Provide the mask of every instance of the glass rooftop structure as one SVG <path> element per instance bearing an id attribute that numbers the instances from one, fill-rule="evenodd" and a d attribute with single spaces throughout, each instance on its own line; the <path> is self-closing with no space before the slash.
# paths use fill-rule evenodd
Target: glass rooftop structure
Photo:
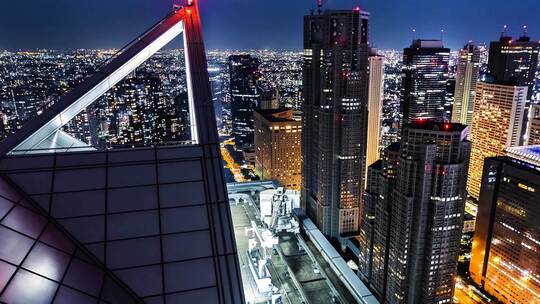
<path id="1" fill-rule="evenodd" d="M 239 266 L 220 154 L 197 4 L 190 0 L 188 5 L 177 9 L 110 60 L 101 70 L 64 96 L 41 115 L 27 122 L 20 131 L 0 144 L 0 294 L 0 302 L 28 304 L 41 303 L 244 303 Z M 69 120 L 162 47 L 183 32 L 186 57 L 192 141 L 181 145 L 158 146 L 127 149 L 98 150 L 86 145 L 59 130 Z"/>
<path id="2" fill-rule="evenodd" d="M 518 160 L 520 160 L 535 166 L 540 170 L 540 145 L 532 145 L 530 146 L 510 147 L 506 149 L 506 155 Z"/>

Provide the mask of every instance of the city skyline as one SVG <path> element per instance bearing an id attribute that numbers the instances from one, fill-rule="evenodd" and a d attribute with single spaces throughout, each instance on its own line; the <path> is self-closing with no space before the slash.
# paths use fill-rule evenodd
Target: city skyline
<path id="1" fill-rule="evenodd" d="M 498 0 L 413 1 L 381 0 L 124 0 L 108 1 L 41 0 L 33 5 L 9 3 L 0 17 L 0 105 L 0 304 L 105 303 L 192 304 L 326 304 L 487 304 L 491 303 L 540 304 L 540 227 L 537 222 L 540 199 L 540 26 L 534 13 L 540 8 L 540 0 L 524 0 L 511 4 Z M 3 44 L 26 45 L 18 50 L 3 50 Z M 405 23 L 423 23 L 415 31 Z M 536 25 L 520 27 L 534 19 Z"/>
<path id="2" fill-rule="evenodd" d="M 29 6 L 19 2 L 8 2 L 0 12 L 0 35 L 5 38 L 0 42 L 0 50 L 38 49 L 119 48 L 125 44 L 137 33 L 143 31 L 148 24 L 154 23 L 171 9 L 171 1 L 134 0 L 128 3 L 124 1 L 107 2 L 100 0 L 73 3 L 67 0 L 55 1 L 47 0 Z M 510 4 L 501 0 L 491 1 L 483 0 L 470 3 L 465 0 L 459 0 L 449 7 L 440 2 L 436 3 L 426 0 L 416 0 L 413 6 L 410 2 L 364 0 L 329 0 L 324 7 L 331 9 L 360 7 L 374 16 L 371 28 L 371 45 L 383 49 L 401 49 L 407 46 L 412 38 L 440 39 L 443 28 L 445 45 L 455 51 L 471 40 L 477 43 L 488 43 L 498 36 L 504 25 L 508 25 L 508 35 L 517 36 L 522 33 L 522 25 L 527 25 L 529 32 L 540 32 L 540 21 L 535 16 L 535 0 L 525 0 Z M 304 15 L 315 6 L 315 0 L 307 0 L 290 3 L 285 0 L 279 0 L 268 3 L 254 3 L 243 0 L 206 0 L 201 2 L 204 34 L 208 49 L 278 49 L 301 50 L 302 22 L 295 16 Z M 280 17 L 280 22 L 275 22 L 276 16 Z M 264 33 L 263 39 L 256 33 Z M 411 32 L 414 27 L 417 33 Z"/>

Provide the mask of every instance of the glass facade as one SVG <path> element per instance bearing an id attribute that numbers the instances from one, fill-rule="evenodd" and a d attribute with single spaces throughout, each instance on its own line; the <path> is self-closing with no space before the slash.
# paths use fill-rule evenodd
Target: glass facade
<path id="1" fill-rule="evenodd" d="M 403 115 L 403 123 L 410 123 L 420 119 L 429 119 L 439 121 L 449 121 L 451 117 L 446 110 L 446 87 L 449 75 L 448 69 L 450 50 L 443 47 L 442 41 L 438 40 L 414 40 L 409 48 L 404 48 L 403 59 L 402 84 L 402 91 L 403 97 L 401 108 Z"/>
<path id="2" fill-rule="evenodd" d="M 540 178 L 539 163 L 540 147 L 525 147 L 511 148 L 512 153 L 510 157 L 487 158 L 484 163 L 482 184 L 479 202 L 479 208 L 472 248 L 470 269 L 471 277 L 475 282 L 500 301 L 504 303 L 540 303 L 540 272 L 538 267 L 540 260 L 538 253 L 540 249 L 540 231 L 538 224 L 540 201 Z"/>
<path id="3" fill-rule="evenodd" d="M 12 188 L 5 180 L 0 180 L 0 245 L 0 302 L 28 304 L 35 303 L 95 303 L 99 300 L 103 303 L 138 303 L 137 298 L 135 294 L 90 255 L 74 241 L 67 236 L 56 223 L 46 216 L 38 209 L 33 207 L 31 202 Z"/>
<path id="4" fill-rule="evenodd" d="M 220 303 L 219 296 L 224 293 L 234 299 L 239 298 L 241 289 L 231 287 L 240 283 L 239 276 L 228 277 L 236 272 L 236 253 L 227 201 L 222 193 L 211 193 L 212 184 L 204 180 L 205 172 L 201 146 L 187 146 L 40 155 L 6 157 L 0 164 L 1 171 L 4 176 L 1 192 L 0 253 L 3 268 L 1 281 L 4 288 L 0 299 L 9 303 L 48 303 L 58 297 L 74 297 L 107 299 L 102 289 L 106 287 L 115 295 L 107 301 L 118 303 L 137 302 L 137 299 L 152 303 L 176 302 L 189 303 L 191 298 L 208 303 Z M 33 283 L 40 287 L 27 292 L 23 287 Z M 16 185 L 19 191 L 15 191 L 9 184 Z M 96 279 L 89 280 L 93 273 Z M 121 301 L 116 294 L 126 299 Z M 22 302 L 14 301 L 19 296 Z"/>
<path id="5" fill-rule="evenodd" d="M 98 74 L 88 78 L 41 115 L 29 121 L 15 134 L 0 144 L 0 289 L 0 303 L 55 303 L 244 303 L 237 253 L 219 150 L 219 144 L 206 63 L 197 5 L 192 1 L 187 8 L 175 11 L 129 46 L 102 68 Z M 145 51 L 146 44 L 157 48 L 172 35 L 178 35 L 183 28 L 186 62 L 192 142 L 130 149 L 98 150 L 88 146 L 81 150 L 75 149 L 69 135 L 58 130 L 105 91 L 104 85 L 94 85 L 104 77 L 106 83 L 116 81 L 123 70 L 141 64 L 149 53 Z M 47 149 L 41 149 L 44 142 L 48 144 Z"/>

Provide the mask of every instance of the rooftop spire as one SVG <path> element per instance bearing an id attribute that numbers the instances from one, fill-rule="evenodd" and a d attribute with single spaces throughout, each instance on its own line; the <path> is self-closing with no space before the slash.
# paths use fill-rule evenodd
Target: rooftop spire
<path id="1" fill-rule="evenodd" d="M 501 32 L 501 36 L 500 36 L 501 38 L 505 37 L 505 36 L 507 29 L 507 25 L 504 25 L 502 30 Z"/>

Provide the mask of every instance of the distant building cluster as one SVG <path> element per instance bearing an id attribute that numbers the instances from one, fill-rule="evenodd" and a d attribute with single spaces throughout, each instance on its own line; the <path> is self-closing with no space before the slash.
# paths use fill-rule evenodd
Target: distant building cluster
<path id="1" fill-rule="evenodd" d="M 540 303 L 540 229 L 538 224 L 540 197 L 540 76 L 538 68 L 540 42 L 531 40 L 527 32 L 515 39 L 505 32 L 488 46 L 469 42 L 453 53 L 440 39 L 415 39 L 401 51 L 376 49 L 370 43 L 369 30 L 370 14 L 358 8 L 344 10 L 319 10 L 304 17 L 303 51 L 207 51 L 210 85 L 227 181 L 272 180 L 279 190 L 261 192 L 259 219 L 273 232 L 282 231 L 279 220 L 301 204 L 302 217 L 346 256 L 352 256 L 357 276 L 379 302 L 391 304 L 473 302 L 464 298 L 475 289 L 504 303 Z M 63 127 L 64 132 L 100 149 L 190 142 L 193 116 L 188 110 L 189 99 L 183 50 L 163 50 L 140 67 Z M 59 97 L 99 69 L 115 51 L 81 50 L 67 52 L 39 50 L 30 52 L 0 52 L 0 137 L 4 138 L 21 128 L 26 121 L 50 108 Z M 267 255 L 279 239 L 272 234 L 272 242 L 263 252 L 248 242 L 252 267 L 260 268 L 257 277 L 265 282 L 265 292 L 272 294 Z M 245 194 L 234 193 L 235 204 L 252 204 Z M 463 281 L 476 284 L 465 291 Z"/>

